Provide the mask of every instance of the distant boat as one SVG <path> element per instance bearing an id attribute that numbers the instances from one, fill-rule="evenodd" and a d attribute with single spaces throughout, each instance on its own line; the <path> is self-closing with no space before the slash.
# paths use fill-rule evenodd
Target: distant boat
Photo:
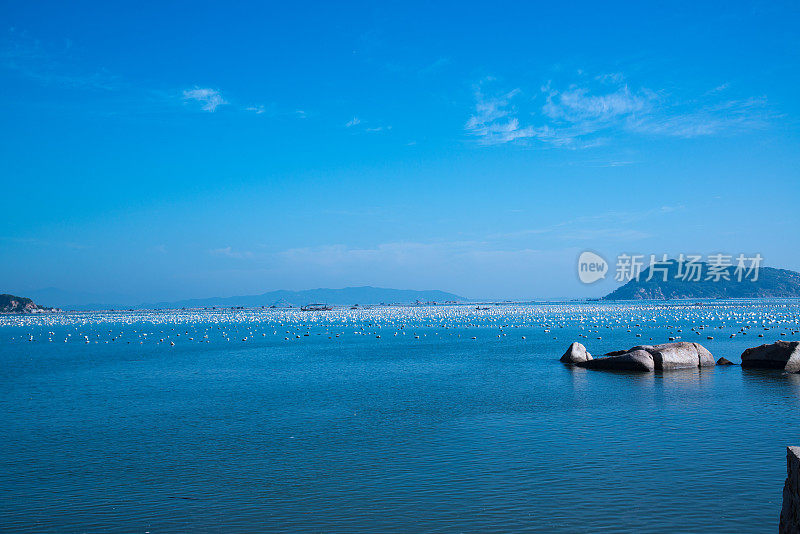
<path id="1" fill-rule="evenodd" d="M 326 304 L 316 303 L 312 303 L 301 307 L 301 311 L 327 311 L 333 309 Z"/>

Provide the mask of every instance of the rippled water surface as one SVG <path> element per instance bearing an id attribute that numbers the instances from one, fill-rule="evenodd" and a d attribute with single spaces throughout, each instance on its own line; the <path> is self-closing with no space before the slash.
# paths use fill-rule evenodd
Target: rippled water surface
<path id="1" fill-rule="evenodd" d="M 526 306 L 382 308 L 305 313 L 293 310 L 139 312 L 0 317 L 0 526 L 9 531 L 96 532 L 252 532 L 256 531 L 429 532 L 526 531 L 559 532 L 775 532 L 785 471 L 785 445 L 800 444 L 800 377 L 729 367 L 639 375 L 570 369 L 557 361 L 570 342 L 580 339 L 593 354 L 673 338 L 701 342 L 714 354 L 737 362 L 744 348 L 779 339 L 797 339 L 800 305 L 778 301 L 697 306 L 560 304 Z"/>

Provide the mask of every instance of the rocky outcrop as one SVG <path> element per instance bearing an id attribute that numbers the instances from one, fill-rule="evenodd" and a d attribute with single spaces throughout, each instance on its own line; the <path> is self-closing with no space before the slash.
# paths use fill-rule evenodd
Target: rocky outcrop
<path id="1" fill-rule="evenodd" d="M 741 356 L 743 368 L 754 368 L 779 369 L 789 373 L 800 373 L 800 342 L 796 341 L 779 341 L 774 343 L 746 349 Z"/>
<path id="2" fill-rule="evenodd" d="M 584 345 L 578 342 L 573 342 L 564 354 L 560 359 L 561 363 L 573 364 L 588 361 L 593 359 L 590 353 L 586 349 Z"/>
<path id="3" fill-rule="evenodd" d="M 800 534 L 800 447 L 787 447 L 787 477 L 783 491 L 783 502 L 780 519 L 779 534 Z"/>
<path id="4" fill-rule="evenodd" d="M 713 367 L 715 362 L 711 353 L 700 344 L 688 342 L 676 342 L 651 346 L 647 345 L 634 347 L 622 353 L 615 351 L 609 356 L 576 363 L 577 366 L 592 369 L 634 371 L 645 372 L 702 367 Z"/>
<path id="5" fill-rule="evenodd" d="M 757 280 L 747 276 L 740 279 L 735 273 L 736 265 L 725 266 L 718 270 L 724 274 L 719 278 L 713 280 L 708 277 L 711 267 L 708 263 L 700 262 L 695 263 L 698 275 L 697 281 L 681 275 L 681 269 L 686 267 L 675 260 L 671 260 L 664 264 L 657 266 L 659 270 L 667 269 L 666 276 L 662 276 L 663 272 L 654 271 L 652 265 L 642 271 L 640 276 L 635 277 L 603 298 L 605 300 L 673 299 L 728 298 L 793 298 L 800 297 L 800 273 L 792 271 L 767 267 L 759 267 Z"/>
<path id="6" fill-rule="evenodd" d="M 40 306 L 34 303 L 31 299 L 7 294 L 0 294 L 0 312 L 5 313 L 35 313 L 43 311 L 51 311 L 51 309 Z"/>
<path id="7" fill-rule="evenodd" d="M 725 357 L 721 357 L 717 360 L 716 365 L 719 366 L 725 366 L 736 365 Z"/>

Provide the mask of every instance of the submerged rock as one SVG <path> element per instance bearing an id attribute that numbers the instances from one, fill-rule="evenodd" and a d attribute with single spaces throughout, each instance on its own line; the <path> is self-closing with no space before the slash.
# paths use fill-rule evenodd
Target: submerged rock
<path id="1" fill-rule="evenodd" d="M 734 363 L 724 357 L 721 357 L 717 360 L 716 365 L 720 366 L 724 366 L 735 365 Z"/>
<path id="2" fill-rule="evenodd" d="M 586 349 L 584 345 L 578 342 L 573 342 L 564 354 L 560 359 L 561 362 L 571 364 L 578 364 L 576 363 L 592 360 L 592 356 Z"/>
<path id="3" fill-rule="evenodd" d="M 746 349 L 742 354 L 742 368 L 756 368 L 779 369 L 789 373 L 800 373 L 800 342 L 796 341 L 778 341 L 771 344 L 766 344 L 756 347 Z"/>
<path id="4" fill-rule="evenodd" d="M 689 368 L 708 367 L 714 366 L 715 362 L 710 352 L 701 345 L 689 342 L 677 342 L 651 346 L 647 345 L 634 347 L 625 352 L 615 351 L 609 356 L 576 363 L 577 366 L 592 369 L 638 371 L 643 372 Z"/>

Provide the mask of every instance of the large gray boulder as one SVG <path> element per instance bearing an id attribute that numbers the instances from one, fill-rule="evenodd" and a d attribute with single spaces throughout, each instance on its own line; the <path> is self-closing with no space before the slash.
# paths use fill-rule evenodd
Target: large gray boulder
<path id="1" fill-rule="evenodd" d="M 655 367 L 653 357 L 646 351 L 632 349 L 622 354 L 593 359 L 589 361 L 577 363 L 576 366 L 592 369 L 633 371 L 648 372 L 653 371 Z"/>
<path id="2" fill-rule="evenodd" d="M 647 347 L 642 347 L 650 353 L 653 357 L 656 370 L 666 370 L 699 367 L 713 367 L 716 363 L 710 352 L 704 346 L 691 342 L 676 342 Z"/>
<path id="3" fill-rule="evenodd" d="M 576 363 L 577 366 L 593 369 L 635 371 L 646 372 L 688 368 L 711 367 L 715 365 L 714 359 L 710 352 L 701 345 L 689 342 L 677 342 L 651 346 L 647 345 L 634 347 L 626 351 L 615 351 L 609 356 Z"/>
<path id="4" fill-rule="evenodd" d="M 755 368 L 780 369 L 789 373 L 800 373 L 800 342 L 796 341 L 778 341 L 771 344 L 766 344 L 756 347 L 746 349 L 741 356 L 743 368 Z"/>
<path id="5" fill-rule="evenodd" d="M 569 364 L 574 364 L 587 361 L 592 360 L 592 356 L 586 349 L 584 345 L 578 342 L 573 342 L 562 357 L 560 359 L 561 362 Z"/>

